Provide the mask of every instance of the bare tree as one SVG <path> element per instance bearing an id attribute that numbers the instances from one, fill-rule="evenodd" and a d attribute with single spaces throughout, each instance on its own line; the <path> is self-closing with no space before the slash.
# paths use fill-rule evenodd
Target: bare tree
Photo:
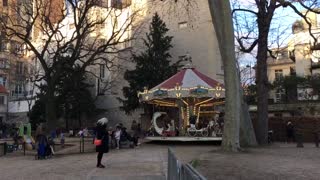
<path id="1" fill-rule="evenodd" d="M 311 28 L 312 24 L 305 14 L 300 11 L 297 7 L 297 5 L 301 6 L 307 11 L 318 13 L 317 7 L 319 7 L 319 2 L 316 0 L 306 0 L 302 1 L 292 0 L 254 0 L 243 3 L 238 3 L 238 7 L 233 8 L 233 13 L 236 17 L 238 12 L 247 14 L 249 18 L 244 19 L 243 21 L 251 20 L 252 24 L 256 24 L 255 30 L 246 30 L 241 35 L 236 38 L 242 52 L 251 52 L 255 49 L 257 49 L 257 63 L 256 74 L 258 93 L 258 121 L 257 138 L 260 144 L 267 144 L 268 126 L 268 102 L 269 84 L 267 74 L 267 64 L 268 52 L 272 56 L 272 51 L 270 49 L 270 45 L 272 41 L 272 36 L 273 28 L 275 28 L 274 23 L 277 11 L 283 8 L 290 8 L 308 24 L 310 35 L 311 33 Z M 282 30 L 278 29 L 278 34 L 282 35 L 284 34 Z M 314 43 L 318 44 L 316 39 L 313 35 Z M 273 39 L 281 39 L 279 36 Z M 278 41 L 277 44 L 281 44 Z"/>
<path id="2" fill-rule="evenodd" d="M 10 6 L 10 13 L 4 15 L 0 21 L 2 30 L 6 30 L 6 34 L 8 38 L 16 39 L 27 45 L 29 51 L 31 51 L 41 66 L 41 76 L 37 77 L 36 81 L 41 82 L 45 85 L 46 93 L 46 118 L 49 129 L 54 129 L 56 126 L 56 104 L 55 100 L 56 90 L 56 85 L 59 81 L 64 66 L 69 66 L 80 65 L 82 71 L 90 72 L 98 66 L 103 65 L 110 71 L 114 68 L 119 66 L 114 58 L 118 53 L 124 49 L 123 45 L 131 40 L 130 32 L 132 24 L 137 14 L 136 12 L 126 12 L 125 7 L 129 4 L 112 4 L 113 8 L 104 8 L 104 4 L 98 0 L 91 0 L 81 1 L 67 0 L 65 5 L 58 0 L 34 0 L 31 2 L 15 3 Z"/>

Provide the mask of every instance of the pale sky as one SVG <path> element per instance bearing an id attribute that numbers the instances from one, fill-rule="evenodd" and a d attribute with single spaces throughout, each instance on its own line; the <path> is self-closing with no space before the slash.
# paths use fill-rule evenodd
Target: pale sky
<path id="1" fill-rule="evenodd" d="M 269 40 L 271 47 L 276 47 L 280 46 L 281 47 L 286 46 L 287 43 L 289 38 L 292 34 L 292 30 L 291 28 L 293 23 L 297 20 L 302 19 L 290 8 L 278 8 L 275 13 L 274 18 L 272 22 L 272 26 L 269 35 Z M 254 64 L 255 60 L 255 54 L 253 51 L 253 54 L 246 54 L 241 56 L 241 65 L 245 66 L 249 64 Z M 230 0 L 233 1 L 237 1 L 240 3 L 241 7 L 255 11 L 255 9 L 256 5 L 254 0 Z M 252 22 L 255 23 L 255 21 L 252 17 L 252 19 L 248 18 L 247 20 Z M 296 6 L 299 10 L 303 10 L 300 6 Z"/>

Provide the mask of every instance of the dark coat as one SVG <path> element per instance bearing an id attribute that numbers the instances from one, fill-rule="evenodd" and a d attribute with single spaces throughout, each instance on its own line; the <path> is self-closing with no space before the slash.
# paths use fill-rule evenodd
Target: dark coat
<path id="1" fill-rule="evenodd" d="M 96 146 L 96 152 L 108 153 L 109 149 L 109 135 L 105 127 L 97 126 L 96 133 L 96 138 L 102 140 L 102 144 L 98 146 Z"/>

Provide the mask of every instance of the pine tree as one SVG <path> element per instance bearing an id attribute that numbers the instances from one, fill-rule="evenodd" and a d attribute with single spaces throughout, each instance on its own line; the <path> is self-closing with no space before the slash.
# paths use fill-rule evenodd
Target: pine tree
<path id="1" fill-rule="evenodd" d="M 146 39 L 143 39 L 144 45 L 146 47 L 145 51 L 137 55 L 133 54 L 132 61 L 136 64 L 136 68 L 133 70 L 127 70 L 124 75 L 125 80 L 129 81 L 129 86 L 123 88 L 123 94 L 125 99 L 118 98 L 122 104 L 121 109 L 128 113 L 138 108 L 139 106 L 139 100 L 137 96 L 137 91 L 143 91 L 144 87 L 151 88 L 157 85 L 165 80 L 175 74 L 180 66 L 181 60 L 171 64 L 171 56 L 169 51 L 172 47 L 171 43 L 173 38 L 172 36 L 168 36 L 166 35 L 169 30 L 166 25 L 161 19 L 157 13 L 153 17 L 149 29 L 149 33 L 146 34 Z"/>

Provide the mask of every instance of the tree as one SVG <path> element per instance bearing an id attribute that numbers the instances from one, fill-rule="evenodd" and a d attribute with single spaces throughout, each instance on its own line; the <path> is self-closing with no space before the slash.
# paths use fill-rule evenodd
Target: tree
<path id="1" fill-rule="evenodd" d="M 137 14 L 136 11 L 130 14 L 126 13 L 125 9 L 109 8 L 105 8 L 96 0 L 77 1 L 71 0 L 66 0 L 66 5 L 57 0 L 34 0 L 32 2 L 20 1 L 12 4 L 9 8 L 10 13 L 3 15 L 0 21 L 1 29 L 5 31 L 8 38 L 17 39 L 28 47 L 28 49 L 35 57 L 41 67 L 41 71 L 42 76 L 38 77 L 37 82 L 42 82 L 45 94 L 45 102 L 46 114 L 45 118 L 47 122 L 48 130 L 56 128 L 57 112 L 57 104 L 56 97 L 58 85 L 64 70 L 62 67 L 66 62 L 72 67 L 79 64 L 79 71 L 94 74 L 89 71 L 97 66 L 104 65 L 110 72 L 114 67 L 116 70 L 119 64 L 115 63 L 114 56 L 125 49 L 118 47 L 131 40 L 128 33 Z M 101 33 L 104 28 L 110 30 L 108 33 Z M 118 23 L 118 17 L 123 20 L 121 24 Z"/>
<path id="2" fill-rule="evenodd" d="M 230 1 L 225 0 L 221 1 L 215 0 L 208 0 L 210 10 L 213 24 L 215 28 L 213 32 L 217 37 L 220 51 L 223 61 L 225 80 L 226 97 L 225 108 L 226 113 L 222 148 L 227 151 L 238 151 L 240 148 L 240 143 L 242 146 L 251 145 L 256 145 L 256 140 L 247 107 L 243 100 L 243 93 L 240 87 L 240 80 L 235 58 L 235 46 L 233 34 L 234 34 L 230 5 Z M 185 7 L 187 11 L 194 6 L 197 1 L 193 0 L 176 0 L 175 3 L 182 3 L 181 7 Z"/>
<path id="3" fill-rule="evenodd" d="M 132 60 L 136 65 L 135 70 L 127 70 L 124 75 L 125 80 L 129 81 L 129 86 L 123 88 L 123 94 L 125 99 L 118 98 L 123 105 L 120 109 L 124 110 L 127 114 L 139 107 L 139 100 L 137 96 L 137 92 L 141 91 L 145 88 L 151 88 L 157 85 L 176 73 L 180 65 L 181 60 L 175 63 L 171 64 L 171 63 L 169 51 L 172 47 L 171 42 L 173 37 L 165 35 L 169 30 L 164 22 L 160 18 L 157 12 L 153 17 L 149 29 L 150 32 L 146 34 L 146 39 L 143 40 L 146 50 L 137 55 L 133 54 Z"/>
<path id="4" fill-rule="evenodd" d="M 89 88 L 94 86 L 86 82 L 86 74 L 81 70 L 79 65 L 72 67 L 65 66 L 65 70 L 61 77 L 60 83 L 58 84 L 57 91 L 57 97 L 58 111 L 64 113 L 60 113 L 60 116 L 64 116 L 65 121 L 66 125 L 66 129 L 69 129 L 69 118 L 77 119 L 80 127 L 82 127 L 81 115 L 85 114 L 87 115 L 91 115 L 95 112 L 96 108 L 94 103 L 94 99 L 90 93 Z"/>
<path id="5" fill-rule="evenodd" d="M 320 13 L 317 9 L 319 6 L 319 2 L 316 0 L 307 0 L 303 1 L 289 0 L 257 0 L 250 2 L 246 3 L 246 5 L 250 4 L 250 6 L 246 6 L 240 5 L 233 9 L 233 14 L 239 18 L 239 12 L 249 14 L 250 18 L 244 18 L 244 23 L 248 24 L 247 20 L 252 20 L 253 24 L 257 24 L 254 31 L 243 31 L 247 32 L 238 37 L 236 37 L 237 42 L 240 46 L 240 50 L 247 53 L 251 52 L 256 49 L 257 51 L 257 57 L 256 55 L 257 63 L 256 73 L 257 85 L 257 96 L 258 94 L 257 102 L 258 110 L 257 112 L 258 116 L 258 120 L 257 139 L 260 144 L 267 144 L 268 132 L 268 100 L 269 86 L 267 74 L 267 63 L 268 53 L 272 52 L 269 48 L 270 36 L 273 20 L 275 16 L 277 10 L 281 8 L 290 8 L 308 24 L 310 34 L 312 24 L 305 14 L 300 11 L 297 7 L 296 4 L 310 12 Z M 318 44 L 316 39 L 313 35 L 314 39 L 314 44 Z M 243 4 L 242 2 L 237 4 Z"/>

